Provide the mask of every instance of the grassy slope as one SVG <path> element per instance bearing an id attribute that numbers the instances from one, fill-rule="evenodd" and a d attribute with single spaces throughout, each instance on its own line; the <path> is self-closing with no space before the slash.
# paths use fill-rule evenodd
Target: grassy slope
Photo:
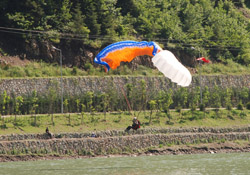
<path id="1" fill-rule="evenodd" d="M 46 127 L 49 127 L 50 131 L 54 133 L 71 132 L 87 132 L 105 130 L 123 130 L 129 125 L 131 125 L 133 116 L 125 113 L 112 113 L 106 115 L 106 122 L 103 114 L 93 114 L 95 115 L 85 114 L 84 117 L 83 124 L 81 124 L 81 115 L 73 114 L 70 115 L 70 125 L 68 115 L 54 114 L 54 125 L 52 125 L 51 116 L 45 115 L 41 116 L 37 116 L 37 126 L 34 126 L 34 117 L 28 116 L 24 116 L 18 117 L 17 122 L 17 127 L 13 125 L 14 121 L 14 116 L 6 118 L 4 121 L 7 127 L 6 129 L 0 129 L 0 133 L 4 135 L 7 134 L 17 133 L 21 134 L 28 133 L 44 133 Z M 141 112 L 138 117 L 142 124 L 142 128 L 158 128 L 181 127 L 235 127 L 246 126 L 250 124 L 250 110 L 238 111 L 240 110 L 234 110 L 230 113 L 225 110 L 220 110 L 218 114 L 211 110 L 205 113 L 205 118 L 203 112 L 197 111 L 193 114 L 189 111 L 183 111 L 182 114 L 178 113 L 174 111 L 171 111 L 172 118 L 170 124 L 166 124 L 168 118 L 162 113 L 153 113 L 151 124 L 149 126 L 149 112 Z"/>
<path id="2" fill-rule="evenodd" d="M 61 76 L 60 67 L 56 64 L 50 64 L 42 62 L 32 62 L 24 66 L 1 65 L 0 70 L 0 78 L 7 78 L 40 77 L 57 77 Z M 85 70 L 77 68 L 73 68 L 63 67 L 62 72 L 62 76 L 86 76 L 93 75 L 97 76 L 114 75 L 127 75 L 136 76 L 140 75 L 145 76 L 153 76 L 162 75 L 157 69 L 153 69 L 140 65 L 136 68 L 138 69 L 132 71 L 126 65 L 118 67 L 116 70 L 111 70 L 107 73 L 104 72 L 103 68 L 99 66 L 95 68 L 92 66 L 89 67 Z M 248 66 L 240 65 L 232 61 L 228 61 L 227 64 L 216 63 L 208 64 L 204 64 L 201 69 L 202 74 L 206 75 L 231 74 L 250 74 L 250 70 Z M 195 76 L 197 71 L 191 71 L 191 72 Z M 200 69 L 199 65 L 196 69 Z"/>

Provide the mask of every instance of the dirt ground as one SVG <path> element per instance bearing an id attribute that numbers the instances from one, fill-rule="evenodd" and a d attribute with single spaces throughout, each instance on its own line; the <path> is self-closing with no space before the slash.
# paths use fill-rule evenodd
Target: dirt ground
<path id="1" fill-rule="evenodd" d="M 209 143 L 205 144 L 189 145 L 175 145 L 167 147 L 161 148 L 149 149 L 146 151 L 142 151 L 138 153 L 130 153 L 132 154 L 126 153 L 110 155 L 93 155 L 89 156 L 71 155 L 57 155 L 59 154 L 51 155 L 41 155 L 43 154 L 38 155 L 32 154 L 34 155 L 0 155 L 0 162 L 21 161 L 26 161 L 47 160 L 69 159 L 85 158 L 106 157 L 104 158 L 115 157 L 130 157 L 143 156 L 164 155 L 172 155 L 193 154 L 208 154 L 227 153 L 231 153 L 250 152 L 250 143 L 243 143 L 239 144 L 231 142 L 228 142 L 224 143 Z"/>
<path id="2" fill-rule="evenodd" d="M 0 64 L 3 65 L 18 66 L 23 66 L 27 65 L 30 61 L 26 59 L 20 59 L 20 57 L 16 56 L 4 56 L 0 54 Z"/>

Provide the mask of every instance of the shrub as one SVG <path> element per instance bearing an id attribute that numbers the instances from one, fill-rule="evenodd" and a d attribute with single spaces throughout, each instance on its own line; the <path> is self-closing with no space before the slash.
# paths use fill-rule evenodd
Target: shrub
<path id="1" fill-rule="evenodd" d="M 71 73 L 74 75 L 77 75 L 78 69 L 77 71 L 77 67 L 74 66 Z"/>
<path id="2" fill-rule="evenodd" d="M 232 111 L 232 104 L 227 104 L 226 107 L 226 109 L 230 111 L 231 109 Z"/>
<path id="3" fill-rule="evenodd" d="M 243 105 L 241 101 L 240 101 L 237 106 L 238 111 L 239 110 L 243 110 Z"/>
<path id="4" fill-rule="evenodd" d="M 202 104 L 200 104 L 199 109 L 200 107 L 200 111 L 205 111 L 205 106 L 202 102 Z"/>
<path id="5" fill-rule="evenodd" d="M 229 114 L 230 115 L 227 115 L 228 118 L 232 120 L 235 120 L 233 116 Z"/>
<path id="6" fill-rule="evenodd" d="M 246 107 L 249 111 L 250 109 L 250 103 L 249 101 L 246 105 Z"/>
<path id="7" fill-rule="evenodd" d="M 242 119 L 246 119 L 247 114 L 242 111 L 240 114 L 240 118 Z"/>

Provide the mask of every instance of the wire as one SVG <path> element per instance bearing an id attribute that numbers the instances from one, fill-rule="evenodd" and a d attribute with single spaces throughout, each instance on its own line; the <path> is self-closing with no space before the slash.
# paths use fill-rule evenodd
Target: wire
<path id="1" fill-rule="evenodd" d="M 55 36 L 61 38 L 59 39 L 74 40 L 85 41 L 88 39 L 96 39 L 108 42 L 113 38 L 109 36 L 99 35 L 86 35 L 84 36 L 80 34 L 64 33 L 57 32 L 53 33 L 53 31 L 47 31 L 31 30 L 15 28 L 4 27 L 0 27 L 0 32 L 15 34 L 28 35 L 35 36 L 48 35 L 45 37 L 50 38 L 54 38 L 53 34 L 56 35 L 61 35 L 59 36 Z M 183 43 L 183 41 L 174 39 L 155 38 L 154 41 L 164 44 L 169 44 L 169 43 L 178 45 L 174 48 L 176 49 L 180 48 L 187 49 L 191 49 L 192 46 L 196 46 L 198 42 L 192 43 Z M 231 45 L 225 46 L 223 46 L 219 48 L 213 48 L 212 46 L 206 45 L 207 46 L 201 45 L 197 46 L 212 50 L 223 50 L 224 47 L 224 50 L 240 50 L 245 47 L 229 46 Z M 206 39 L 202 41 L 204 42 L 215 41 L 223 41 L 232 42 L 232 40 L 226 40 L 221 39 L 215 40 L 208 40 Z M 141 38 L 146 40 L 148 40 L 145 38 Z"/>
<path id="2" fill-rule="evenodd" d="M 15 33 L 17 32 L 10 31 L 8 30 L 21 31 L 18 33 L 23 34 L 22 32 L 27 33 L 27 32 L 34 33 L 48 34 L 51 35 L 53 31 L 46 31 L 32 30 L 24 29 L 14 28 L 4 27 L 0 27 L 0 29 L 6 29 L 4 30 L 0 30 L 2 31 L 10 33 Z M 89 36 L 89 38 L 93 39 L 104 38 L 109 39 L 112 37 L 101 35 L 87 35 L 83 36 L 82 34 L 77 34 L 67 33 L 57 32 L 54 34 L 58 34 L 62 36 L 67 36 L 74 37 L 83 38 L 87 36 Z M 168 39 L 160 38 L 156 38 L 155 41 L 163 42 L 167 42 L 170 41 L 178 43 L 178 42 L 182 42 L 184 41 L 173 39 Z M 210 40 L 206 39 L 202 41 L 226 41 L 230 42 L 233 40 L 222 39 L 212 40 L 211 38 Z M 141 38 L 146 40 L 148 39 L 146 38 Z M 243 36 L 248 36 L 247 34 Z"/>

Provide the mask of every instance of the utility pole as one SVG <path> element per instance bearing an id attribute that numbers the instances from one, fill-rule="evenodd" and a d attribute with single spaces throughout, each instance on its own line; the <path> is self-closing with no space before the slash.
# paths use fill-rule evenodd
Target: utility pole
<path id="1" fill-rule="evenodd" d="M 60 81 L 61 87 L 61 112 L 63 115 L 63 88 L 62 73 L 62 53 L 61 49 L 55 48 L 57 47 L 52 46 L 52 48 L 60 52 L 60 67 L 61 77 Z"/>
<path id="2" fill-rule="evenodd" d="M 203 61 L 199 60 L 199 64 L 200 68 L 199 73 L 199 78 L 200 84 L 199 82 L 200 86 L 200 103 L 202 106 L 202 86 L 201 73 L 202 66 L 201 63 Z M 200 53 L 199 56 L 200 58 Z"/>

